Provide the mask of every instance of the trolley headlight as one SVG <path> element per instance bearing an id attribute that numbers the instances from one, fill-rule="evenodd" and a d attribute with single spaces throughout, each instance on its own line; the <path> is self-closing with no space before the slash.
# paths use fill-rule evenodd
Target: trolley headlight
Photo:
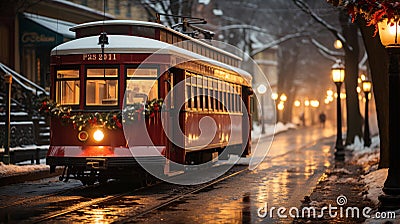
<path id="1" fill-rule="evenodd" d="M 78 133 L 78 139 L 83 142 L 87 140 L 89 136 L 89 135 L 86 131 L 82 131 Z"/>
<path id="2" fill-rule="evenodd" d="M 102 130 L 98 129 L 93 133 L 93 136 L 94 140 L 98 142 L 103 140 L 104 136 L 104 134 Z"/>

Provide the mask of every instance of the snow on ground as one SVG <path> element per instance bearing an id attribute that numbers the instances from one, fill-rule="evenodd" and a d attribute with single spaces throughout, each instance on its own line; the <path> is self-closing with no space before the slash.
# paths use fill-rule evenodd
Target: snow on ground
<path id="1" fill-rule="evenodd" d="M 23 146 L 12 147 L 11 146 L 10 151 L 19 150 L 23 150 L 40 149 L 48 149 L 49 147 L 49 145 L 39 145 L 41 146 L 33 145 L 25 145 Z M 0 152 L 4 152 L 4 148 L 0 147 Z"/>
<path id="2" fill-rule="evenodd" d="M 383 193 L 382 189 L 387 176 L 388 170 L 389 169 L 380 169 L 375 171 L 374 171 L 364 176 L 362 176 L 365 183 L 368 187 L 368 192 L 367 197 L 376 205 L 380 204 L 379 203 L 378 196 L 383 194 Z"/>
<path id="3" fill-rule="evenodd" d="M 368 189 L 367 196 L 377 207 L 380 203 L 378 197 L 384 194 L 382 190 L 385 181 L 388 173 L 388 169 L 377 169 L 377 162 L 379 161 L 380 151 L 379 144 L 380 146 L 380 141 L 379 136 L 371 137 L 371 142 L 372 142 L 370 147 L 364 147 L 364 143 L 363 140 L 356 137 L 353 145 L 348 146 L 345 148 L 353 153 L 351 161 L 356 163 L 362 166 L 367 171 L 366 175 L 362 176 L 363 181 Z M 374 216 L 364 221 L 364 223 L 384 224 L 385 223 L 400 223 L 397 217 L 400 217 L 400 210 L 395 211 L 396 215 L 396 220 L 390 219 L 378 219 Z"/>
<path id="4" fill-rule="evenodd" d="M 286 131 L 290 129 L 294 129 L 298 127 L 294 124 L 290 123 L 284 124 L 280 122 L 279 121 L 276 125 L 274 124 L 265 124 L 264 126 L 265 130 L 265 134 L 261 134 L 262 130 L 262 126 L 255 123 L 253 125 L 253 129 L 251 133 L 252 137 L 252 140 L 258 139 L 262 137 L 270 136 L 278 133 Z"/>
<path id="5" fill-rule="evenodd" d="M 36 172 L 49 170 L 49 166 L 44 164 L 36 165 L 22 165 L 24 166 L 16 165 L 5 165 L 4 163 L 0 162 L 0 178 L 17 175 L 29 174 L 30 173 Z"/>
<path id="6" fill-rule="evenodd" d="M 360 165 L 364 168 L 367 173 L 366 175 L 362 176 L 364 182 L 368 188 L 368 192 L 367 197 L 377 206 L 379 202 L 378 197 L 383 194 L 382 190 L 384 182 L 387 176 L 387 169 L 381 169 L 377 170 L 377 165 L 376 165 L 379 160 L 379 147 L 380 141 L 379 136 L 371 137 L 371 147 L 365 147 L 363 140 L 357 137 L 355 139 L 354 144 L 353 144 L 345 148 L 353 153 L 352 161 Z"/>

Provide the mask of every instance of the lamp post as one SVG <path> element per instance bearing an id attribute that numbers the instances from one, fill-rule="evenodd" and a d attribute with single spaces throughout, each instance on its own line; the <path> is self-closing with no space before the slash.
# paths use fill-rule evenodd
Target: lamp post
<path id="1" fill-rule="evenodd" d="M 262 127 L 261 130 L 261 134 L 265 134 L 265 126 L 264 115 L 265 117 L 264 110 L 264 94 L 266 93 L 267 89 L 265 85 L 264 84 L 260 84 L 257 88 L 257 92 L 261 95 L 261 123 Z"/>
<path id="2" fill-rule="evenodd" d="M 278 93 L 274 92 L 271 94 L 271 98 L 274 100 L 275 106 L 275 111 L 277 112 L 276 115 L 276 121 L 275 121 L 277 124 L 280 118 L 279 117 L 279 113 L 277 111 L 277 106 L 276 102 L 279 96 Z"/>
<path id="3" fill-rule="evenodd" d="M 342 135 L 342 127 L 341 106 L 341 98 L 340 94 L 341 86 L 344 80 L 345 72 L 345 68 L 341 61 L 342 60 L 337 60 L 335 64 L 332 66 L 331 71 L 333 81 L 335 84 L 337 88 L 337 96 L 338 94 L 337 101 L 337 136 L 335 148 L 336 148 L 335 155 L 335 159 L 339 159 L 340 160 L 344 159 L 344 149 Z"/>
<path id="4" fill-rule="evenodd" d="M 384 195 L 379 198 L 383 209 L 396 209 L 400 208 L 400 164 L 398 160 L 400 157 L 400 140 L 399 136 L 400 132 L 400 104 L 398 103 L 400 99 L 400 90 L 398 85 L 400 82 L 399 63 L 400 45 L 400 28 L 398 22 L 392 21 L 388 22 L 386 18 L 383 22 L 378 23 L 380 39 L 382 43 L 387 49 L 389 56 L 389 122 L 389 164 L 388 175 L 383 188 Z"/>
<path id="5" fill-rule="evenodd" d="M 366 98 L 365 105 L 365 116 L 364 133 L 364 137 L 363 135 L 364 142 L 364 146 L 370 147 L 369 146 L 371 145 L 371 141 L 369 127 L 369 112 L 368 107 L 369 99 L 369 95 L 371 91 L 372 86 L 372 82 L 367 80 L 364 80 L 362 83 L 362 88 L 365 95 L 365 100 Z"/>

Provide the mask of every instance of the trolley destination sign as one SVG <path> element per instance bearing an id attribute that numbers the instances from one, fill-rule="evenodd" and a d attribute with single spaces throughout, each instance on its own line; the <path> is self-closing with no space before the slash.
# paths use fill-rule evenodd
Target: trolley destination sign
<path id="1" fill-rule="evenodd" d="M 105 53 L 105 54 L 100 53 L 96 53 L 94 54 L 83 54 L 82 57 L 83 61 L 104 61 L 102 60 L 109 61 L 117 61 L 120 55 L 115 53 Z M 104 54 L 104 58 L 103 57 Z"/>

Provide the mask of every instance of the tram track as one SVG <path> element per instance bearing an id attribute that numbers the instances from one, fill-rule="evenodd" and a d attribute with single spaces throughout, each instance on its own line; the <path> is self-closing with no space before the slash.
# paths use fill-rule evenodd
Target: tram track
<path id="1" fill-rule="evenodd" d="M 205 189 L 215 185 L 221 182 L 238 175 L 246 171 L 248 171 L 247 167 L 245 168 L 240 170 L 211 182 L 203 185 L 194 189 L 179 195 L 173 197 L 169 199 L 151 207 L 147 209 L 139 211 L 137 215 L 132 216 L 126 219 L 118 220 L 116 221 L 119 223 L 132 222 L 136 219 L 155 211 L 161 209 L 165 207 L 167 207 L 173 203 L 181 200 L 196 193 L 200 192 Z"/>
<path id="2" fill-rule="evenodd" d="M 27 220 L 30 223 L 56 222 L 62 221 L 63 217 L 68 214 L 76 212 L 81 209 L 88 208 L 95 205 L 99 206 L 102 204 L 115 202 L 122 198 L 125 196 L 137 195 L 136 194 L 141 191 L 145 191 L 164 183 L 166 182 L 157 182 L 157 183 L 147 186 L 135 189 L 131 191 L 121 193 L 113 195 L 108 195 L 104 197 L 98 198 L 93 199 L 89 201 L 85 201 L 47 214 Z M 155 204 L 146 205 L 146 209 L 127 211 L 128 213 L 134 212 L 136 215 L 128 217 L 126 220 L 115 220 L 118 222 L 124 222 L 129 221 L 142 216 L 156 210 L 167 206 L 173 203 L 191 195 L 199 192 L 207 188 L 217 184 L 228 179 L 238 175 L 248 170 L 246 167 L 225 176 L 223 176 L 214 181 L 202 185 L 193 189 L 191 185 L 187 191 L 186 189 L 184 193 L 180 193 L 174 196 L 165 199 L 166 195 L 156 198 L 156 197 L 151 200 L 155 202 L 162 201 L 162 202 Z M 186 186 L 182 188 L 186 188 Z"/>
<path id="3" fill-rule="evenodd" d="M 140 206 L 130 207 L 125 210 L 126 216 L 124 217 L 117 213 L 114 214 L 114 221 L 120 223 L 129 222 L 133 222 L 142 218 L 146 215 L 161 209 L 169 207 L 175 203 L 185 199 L 191 196 L 226 180 L 234 177 L 249 170 L 247 166 L 243 167 L 235 166 L 235 168 L 219 178 L 209 183 L 206 183 L 195 186 L 168 186 L 167 190 L 151 189 L 151 188 L 167 182 L 161 182 L 132 190 L 126 192 L 110 194 L 107 193 L 103 196 L 95 197 L 91 194 L 83 196 L 83 200 L 91 199 L 87 201 L 80 200 L 78 203 L 71 205 L 64 205 L 64 208 L 57 209 L 56 211 L 47 212 L 35 217 L 32 217 L 27 220 L 30 223 L 55 222 L 56 223 L 68 220 L 69 222 L 71 217 L 79 218 L 79 212 L 82 216 L 82 210 L 90 211 L 94 205 L 106 209 L 111 205 L 118 205 L 119 201 L 120 200 L 129 202 L 129 198 L 133 196 L 146 197 L 147 202 L 142 204 L 142 209 Z M 33 201 L 37 201 L 41 199 L 59 196 L 70 192 L 87 191 L 92 188 L 99 187 L 100 183 L 93 186 L 80 186 L 49 194 L 23 200 L 16 201 L 9 205 L 0 207 L 1 209 L 24 204 L 28 204 Z M 287 154 L 297 150 L 301 150 L 308 147 L 312 147 L 318 142 L 330 139 L 332 137 L 327 137 L 305 144 L 298 148 L 279 155 L 268 157 L 265 159 L 272 160 L 286 156 Z"/>
<path id="4" fill-rule="evenodd" d="M 46 214 L 36 218 L 32 219 L 29 220 L 29 223 L 39 223 L 53 219 L 68 214 L 86 207 L 90 207 L 90 206 L 118 199 L 124 196 L 129 195 L 136 192 L 147 188 L 153 186 L 160 184 L 162 182 L 158 182 L 158 183 L 151 185 L 135 189 L 136 190 L 120 193 L 119 194 L 104 196 L 106 197 L 97 198 L 87 201 L 78 203 L 78 204 L 71 206 L 61 210 L 58 210 L 49 214 Z"/>
<path id="5" fill-rule="evenodd" d="M 167 207 L 174 203 L 184 199 L 185 198 L 197 193 L 205 189 L 215 185 L 221 182 L 238 175 L 248 170 L 247 165 L 246 167 L 226 176 L 224 176 L 216 180 L 184 193 L 179 195 L 174 196 L 171 198 L 151 207 L 147 209 L 142 210 L 138 212 L 136 211 L 137 214 L 125 219 L 121 219 L 116 221 L 118 223 L 135 222 L 139 218 L 141 218 L 146 215 L 156 211 Z M 278 155 L 266 158 L 269 160 L 278 159 L 276 158 L 284 157 L 293 152 L 296 151 L 311 147 L 313 147 L 318 144 L 319 141 L 325 141 L 329 140 L 333 137 L 332 136 L 326 137 L 311 142 L 307 144 L 302 145 L 301 147 L 297 149 L 291 150 L 283 154 Z"/>

